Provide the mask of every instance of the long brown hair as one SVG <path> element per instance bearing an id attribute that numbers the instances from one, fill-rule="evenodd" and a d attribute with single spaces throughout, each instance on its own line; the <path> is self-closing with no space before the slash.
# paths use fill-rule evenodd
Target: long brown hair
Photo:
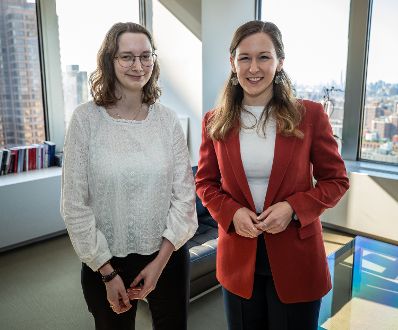
<path id="1" fill-rule="evenodd" d="M 301 120 L 302 116 L 303 107 L 299 101 L 294 97 L 292 85 L 290 79 L 283 69 L 275 75 L 273 82 L 273 96 L 262 112 L 260 119 L 262 122 L 262 130 L 265 134 L 266 123 L 271 111 L 276 121 L 278 132 L 284 135 L 289 136 L 303 137 L 303 133 L 297 128 Z M 231 80 L 236 79 L 236 74 L 231 70 L 226 84 L 223 91 L 220 104 L 214 111 L 207 125 L 207 131 L 210 137 L 216 140 L 224 139 L 230 131 L 241 127 L 241 112 L 245 111 L 242 106 L 244 92 L 240 84 L 234 85 Z M 236 53 L 236 49 L 242 40 L 251 35 L 262 32 L 268 35 L 271 39 L 275 48 L 278 60 L 285 58 L 284 47 L 281 33 L 277 26 L 271 22 L 255 21 L 247 22 L 239 27 L 234 34 L 230 47 L 230 53 L 231 57 L 235 57 Z M 275 80 L 277 76 L 277 83 Z"/>
<path id="2" fill-rule="evenodd" d="M 89 82 L 90 84 L 90 91 L 95 103 L 99 106 L 113 106 L 119 99 L 115 93 L 117 80 L 114 69 L 114 59 L 118 50 L 118 44 L 119 38 L 124 32 L 140 33 L 145 34 L 149 40 L 153 51 L 156 50 L 153 39 L 149 31 L 144 27 L 135 23 L 128 22 L 126 23 L 117 23 L 113 25 L 107 33 L 97 54 L 97 68 L 90 76 Z M 153 104 L 160 97 L 161 91 L 158 85 L 158 80 L 160 72 L 158 61 L 155 61 L 151 77 L 150 78 L 143 88 L 142 99 L 143 103 Z"/>

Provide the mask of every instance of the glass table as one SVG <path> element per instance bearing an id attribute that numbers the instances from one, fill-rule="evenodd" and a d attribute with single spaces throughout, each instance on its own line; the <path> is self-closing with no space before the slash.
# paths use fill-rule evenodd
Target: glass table
<path id="1" fill-rule="evenodd" d="M 333 285 L 333 289 L 323 298 L 319 318 L 319 329 L 339 330 L 350 329 L 361 329 L 394 330 L 398 329 L 398 246 L 358 236 L 332 254 L 327 257 Z"/>

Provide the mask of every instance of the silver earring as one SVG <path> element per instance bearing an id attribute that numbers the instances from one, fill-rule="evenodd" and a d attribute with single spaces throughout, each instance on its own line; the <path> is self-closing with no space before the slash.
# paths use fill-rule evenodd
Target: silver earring
<path id="1" fill-rule="evenodd" d="M 276 84 L 280 84 L 282 81 L 282 75 L 280 70 L 278 73 L 277 71 L 275 75 L 274 82 Z"/>
<path id="2" fill-rule="evenodd" d="M 230 80 L 232 84 L 232 85 L 237 86 L 239 83 L 238 79 L 236 75 L 235 75 L 233 76 L 232 76 Z"/>

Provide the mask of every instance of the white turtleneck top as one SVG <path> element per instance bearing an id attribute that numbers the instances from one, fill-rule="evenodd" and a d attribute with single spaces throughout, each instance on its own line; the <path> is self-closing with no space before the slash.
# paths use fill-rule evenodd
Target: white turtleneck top
<path id="1" fill-rule="evenodd" d="M 264 203 L 272 167 L 274 155 L 276 132 L 276 124 L 274 119 L 270 116 L 266 125 L 266 132 L 265 137 L 261 128 L 263 123 L 259 123 L 260 116 L 264 108 L 263 106 L 243 106 L 251 113 L 242 112 L 241 116 L 242 126 L 240 133 L 240 149 L 243 166 L 246 175 L 257 213 L 261 213 L 263 210 Z M 249 127 L 255 125 L 255 128 L 244 128 L 244 126 Z"/>

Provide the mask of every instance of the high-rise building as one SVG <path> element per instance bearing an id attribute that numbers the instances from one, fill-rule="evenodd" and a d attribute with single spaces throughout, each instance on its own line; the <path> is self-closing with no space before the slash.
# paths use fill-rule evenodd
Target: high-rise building
<path id="1" fill-rule="evenodd" d="M 35 4 L 24 0 L 0 0 L 0 124 L 0 146 L 10 146 L 36 143 L 45 140 L 45 134 L 40 65 L 38 41 L 38 32 Z"/>
<path id="2" fill-rule="evenodd" d="M 365 108 L 365 127 L 364 125 L 365 131 L 372 131 L 372 121 L 376 119 L 376 110 L 378 106 L 378 104 L 380 103 L 376 102 L 369 103 L 366 103 Z"/>
<path id="3" fill-rule="evenodd" d="M 374 131 L 378 133 L 379 138 L 384 139 L 391 139 L 393 131 L 393 126 L 391 122 L 389 122 L 387 118 L 379 118 L 381 119 L 376 119 L 372 121 L 372 125 L 373 127 L 372 131 Z"/>
<path id="4" fill-rule="evenodd" d="M 391 138 L 394 135 L 398 134 L 398 115 L 394 114 L 394 115 L 389 116 L 389 121 L 390 121 L 392 125 L 391 132 Z"/>
<path id="5" fill-rule="evenodd" d="M 79 65 L 66 65 L 66 71 L 63 75 L 64 94 L 65 116 L 65 122 L 68 123 L 73 112 L 77 105 L 87 101 L 88 99 L 87 76 L 87 72 L 83 71 L 79 71 Z"/>

